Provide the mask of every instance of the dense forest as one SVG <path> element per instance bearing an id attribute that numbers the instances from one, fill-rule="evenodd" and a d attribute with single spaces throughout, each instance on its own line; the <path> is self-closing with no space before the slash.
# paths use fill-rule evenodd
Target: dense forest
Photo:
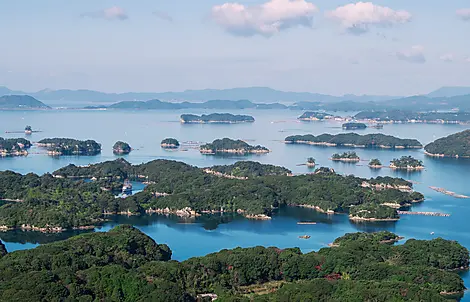
<path id="1" fill-rule="evenodd" d="M 222 165 L 214 166 L 206 168 L 207 169 L 227 175 L 239 177 L 250 177 L 271 176 L 290 175 L 293 173 L 288 169 L 283 167 L 267 164 L 262 164 L 258 162 L 248 161 L 240 161 L 232 165 Z"/>
<path id="2" fill-rule="evenodd" d="M 357 130 L 366 129 L 367 127 L 367 125 L 363 123 L 351 122 L 347 123 L 342 124 L 342 128 L 345 130 Z"/>
<path id="3" fill-rule="evenodd" d="M 12 156 L 27 155 L 27 148 L 28 150 L 31 146 L 31 142 L 30 141 L 23 138 L 13 138 L 5 139 L 1 137 L 0 138 L 0 156 Z"/>
<path id="4" fill-rule="evenodd" d="M 179 141 L 177 139 L 173 138 L 166 138 L 161 141 L 161 147 L 166 148 L 172 149 L 174 148 L 178 148 L 180 145 Z"/>
<path id="5" fill-rule="evenodd" d="M 321 120 L 330 119 L 334 118 L 334 116 L 330 114 L 322 112 L 310 111 L 306 111 L 308 112 L 304 112 L 302 115 L 298 117 L 298 119 L 308 121 L 314 121 Z"/>
<path id="6" fill-rule="evenodd" d="M 422 161 L 416 159 L 411 156 L 402 156 L 401 158 L 392 160 L 391 163 L 390 167 L 396 169 L 421 169 L 424 167 Z"/>
<path id="7" fill-rule="evenodd" d="M 425 146 L 425 150 L 427 154 L 432 155 L 446 157 L 461 157 L 470 158 L 470 130 L 466 130 L 461 132 L 447 136 L 448 137 L 441 138 Z"/>
<path id="8" fill-rule="evenodd" d="M 229 138 L 224 138 L 222 139 L 216 139 L 211 143 L 205 144 L 200 146 L 200 152 L 206 154 L 229 153 L 238 153 L 242 154 L 255 153 L 268 153 L 269 151 L 267 148 L 259 145 L 254 146 L 250 145 L 244 141 L 240 140 L 233 140 Z"/>
<path id="9" fill-rule="evenodd" d="M 215 113 L 206 115 L 204 114 L 200 116 L 192 114 L 185 114 L 181 115 L 180 119 L 182 123 L 238 123 L 249 122 L 253 122 L 256 120 L 252 116 L 246 115 L 235 115 L 228 113 Z"/>
<path id="10" fill-rule="evenodd" d="M 113 146 L 113 153 L 116 154 L 129 154 L 132 150 L 131 146 L 127 143 L 126 142 L 118 141 Z"/>
<path id="11" fill-rule="evenodd" d="M 336 153 L 332 155 L 331 159 L 334 161 L 342 161 L 340 160 L 349 161 L 359 161 L 360 159 L 356 152 L 352 151 L 347 151 L 349 152 L 343 152 L 342 154 Z"/>
<path id="12" fill-rule="evenodd" d="M 403 139 L 392 136 L 381 134 L 373 134 L 361 135 L 353 133 L 338 134 L 336 135 L 327 134 L 323 134 L 316 136 L 310 134 L 289 136 L 285 138 L 285 143 L 300 144 L 304 144 L 328 146 L 347 146 L 367 148 L 401 148 L 399 149 L 408 148 L 422 148 L 422 144 L 418 141 L 414 139 Z"/>
<path id="13" fill-rule="evenodd" d="M 74 139 L 68 138 L 46 138 L 48 139 L 43 139 L 37 142 L 38 146 L 47 148 L 49 155 L 81 155 L 92 156 L 101 153 L 101 145 L 93 140 L 88 140 L 82 141 Z"/>
<path id="14" fill-rule="evenodd" d="M 83 234 L 66 240 L 40 246 L 34 249 L 0 254 L 0 301 L 195 301 L 205 296 L 216 297 L 221 301 L 431 301 L 448 301 L 446 294 L 462 295 L 465 289 L 462 278 L 453 270 L 469 267 L 469 251 L 456 242 L 439 238 L 429 241 L 411 239 L 401 245 L 392 245 L 399 237 L 393 233 L 383 232 L 371 234 L 359 233 L 348 234 L 335 240 L 331 248 L 323 248 L 317 252 L 302 253 L 299 248 L 282 249 L 271 247 L 236 248 L 189 259 L 181 262 L 171 260 L 171 249 L 163 244 L 158 244 L 134 227 L 123 225 L 104 233 Z"/>
<path id="15" fill-rule="evenodd" d="M 360 112 L 354 116 L 355 119 L 362 120 L 371 120 L 387 122 L 409 122 L 436 123 L 440 122 L 443 123 L 457 123 L 459 122 L 466 123 L 470 122 L 470 112 L 420 112 L 401 110 L 384 110 L 382 111 L 364 111 Z"/>
<path id="16" fill-rule="evenodd" d="M 369 167 L 377 168 L 382 167 L 382 162 L 378 159 L 375 158 L 370 160 L 368 166 L 369 164 Z"/>

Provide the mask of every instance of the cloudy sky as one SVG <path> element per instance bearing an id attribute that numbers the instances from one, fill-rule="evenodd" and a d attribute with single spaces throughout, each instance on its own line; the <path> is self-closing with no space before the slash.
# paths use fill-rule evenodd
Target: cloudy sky
<path id="1" fill-rule="evenodd" d="M 177 91 L 192 89 L 266 86 L 282 90 L 319 92 L 339 95 L 347 93 L 405 95 L 425 93 L 437 88 L 451 85 L 470 86 L 470 4 L 468 0 L 375 0 L 371 2 L 359 2 L 328 0 L 240 0 L 234 3 L 221 0 L 179 0 L 171 1 L 141 0 L 76 0 L 72 1 L 54 0 L 2 0 L 0 8 L 0 86 L 29 91 L 47 88 L 91 89 L 112 92 L 137 91 Z"/>

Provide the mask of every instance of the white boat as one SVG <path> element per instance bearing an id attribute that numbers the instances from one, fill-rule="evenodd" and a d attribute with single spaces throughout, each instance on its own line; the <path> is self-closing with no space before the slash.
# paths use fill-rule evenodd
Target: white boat
<path id="1" fill-rule="evenodd" d="M 125 180 L 124 184 L 122 188 L 122 194 L 125 195 L 131 195 L 132 193 L 132 185 L 130 181 L 129 180 Z"/>

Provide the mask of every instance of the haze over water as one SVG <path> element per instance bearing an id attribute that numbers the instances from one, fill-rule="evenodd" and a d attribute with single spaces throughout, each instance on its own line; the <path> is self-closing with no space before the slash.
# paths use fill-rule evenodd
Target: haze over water
<path id="1" fill-rule="evenodd" d="M 160 216 L 120 217 L 98 229 L 104 232 L 119 223 L 132 223 L 159 243 L 167 243 L 173 251 L 173 259 L 180 260 L 238 246 L 246 247 L 260 245 L 284 248 L 298 246 L 305 252 L 319 249 L 348 232 L 388 230 L 406 238 L 429 239 L 440 237 L 458 241 L 470 249 L 470 235 L 468 221 L 470 214 L 470 199 L 459 199 L 433 191 L 428 186 L 442 187 L 450 191 L 470 196 L 470 160 L 436 159 L 425 156 L 423 150 L 388 150 L 354 149 L 363 160 L 358 164 L 335 163 L 328 160 L 333 153 L 351 150 L 347 148 L 334 148 L 299 145 L 285 145 L 282 141 L 287 136 L 296 134 L 349 133 L 341 129 L 341 122 L 299 122 L 296 118 L 303 112 L 287 110 L 240 110 L 217 111 L 252 115 L 257 120 L 251 124 L 221 125 L 184 125 L 179 123 L 179 116 L 184 113 L 198 114 L 216 112 L 208 110 L 155 111 L 120 111 L 52 110 L 48 111 L 0 111 L 0 136 L 7 138 L 25 136 L 21 134 L 7 134 L 6 131 L 21 131 L 25 125 L 31 125 L 34 130 L 42 131 L 26 138 L 34 142 L 43 138 L 66 137 L 81 139 L 93 139 L 102 144 L 102 154 L 91 157 L 65 157 L 55 158 L 45 155 L 43 150 L 33 147 L 27 157 L 0 158 L 0 170 L 11 170 L 21 173 L 33 172 L 40 174 L 54 171 L 70 163 L 82 165 L 116 159 L 112 152 L 112 145 L 118 140 L 128 142 L 135 150 L 123 158 L 132 163 L 137 164 L 156 159 L 166 159 L 175 160 L 202 167 L 215 165 L 230 164 L 240 160 L 252 160 L 286 167 L 296 173 L 307 173 L 313 171 L 305 166 L 297 166 L 306 162 L 307 157 L 315 157 L 318 165 L 332 167 L 336 172 L 368 178 L 387 175 L 415 181 L 415 189 L 426 196 L 425 203 L 413 206 L 412 211 L 432 211 L 450 213 L 451 217 L 403 216 L 397 223 L 351 223 L 346 215 L 329 216 L 305 209 L 286 209 L 275 215 L 271 221 L 252 221 L 237 217 L 200 217 L 192 224 L 183 223 L 179 219 Z M 258 144 L 268 147 L 272 152 L 266 155 L 217 157 L 201 155 L 198 150 L 189 148 L 185 151 L 166 151 L 160 148 L 160 140 L 171 136 L 182 142 L 190 141 L 209 142 L 215 139 L 226 137 L 245 140 L 250 144 Z M 371 129 L 354 131 L 359 134 L 382 133 L 404 138 L 416 138 L 424 145 L 438 138 L 464 130 L 470 126 L 418 124 L 385 125 L 383 129 Z M 18 232 L 0 233 L 0 239 L 5 242 L 8 251 L 30 248 L 37 244 L 64 238 L 72 234 L 50 235 Z M 370 170 L 366 165 L 371 158 L 379 158 L 386 166 L 393 158 L 410 155 L 423 161 L 426 168 L 423 172 L 399 172 L 388 169 Z M 299 220 L 315 220 L 317 225 L 296 225 Z M 467 287 L 470 287 L 470 279 L 467 273 L 464 277 Z M 304 240 L 297 237 L 306 234 L 312 239 Z"/>

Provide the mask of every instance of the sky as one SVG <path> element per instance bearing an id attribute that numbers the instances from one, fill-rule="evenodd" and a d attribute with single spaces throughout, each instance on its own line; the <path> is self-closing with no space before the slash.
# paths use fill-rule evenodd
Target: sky
<path id="1" fill-rule="evenodd" d="M 16 90 L 33 91 L 44 89 L 89 89 L 110 92 L 156 92 L 211 88 L 215 89 L 262 86 L 288 91 L 305 91 L 338 95 L 353 94 L 409 95 L 426 93 L 443 86 L 470 86 L 470 2 L 466 0 L 375 0 L 371 2 L 359 2 L 328 0 L 239 0 L 235 2 L 220 0 L 176 0 L 172 1 L 144 0 L 70 0 L 0 0 L 0 85 Z"/>

